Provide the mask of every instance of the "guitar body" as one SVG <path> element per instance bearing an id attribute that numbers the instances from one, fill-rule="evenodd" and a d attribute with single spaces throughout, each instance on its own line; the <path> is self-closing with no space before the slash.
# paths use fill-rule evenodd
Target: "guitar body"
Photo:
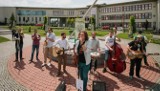
<path id="1" fill-rule="evenodd" d="M 143 58 L 144 54 L 140 51 L 135 51 L 135 54 L 134 54 L 130 51 L 128 49 L 127 54 L 128 58 L 131 59 L 139 58 Z"/>

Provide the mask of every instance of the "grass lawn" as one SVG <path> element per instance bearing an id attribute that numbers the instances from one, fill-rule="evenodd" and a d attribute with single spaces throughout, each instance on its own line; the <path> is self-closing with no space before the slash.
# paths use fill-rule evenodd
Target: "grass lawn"
<path id="1" fill-rule="evenodd" d="M 9 26 L 0 26 L 0 28 L 7 29 L 9 29 Z"/>
<path id="2" fill-rule="evenodd" d="M 160 39 L 157 39 L 153 38 L 153 35 L 148 33 L 143 34 L 146 36 L 148 40 L 152 43 L 160 44 Z M 133 38 L 130 38 L 128 37 L 128 33 L 121 33 L 117 35 L 118 38 L 127 39 L 133 40 Z"/>
<path id="3" fill-rule="evenodd" d="M 31 26 L 31 33 L 30 31 L 29 33 L 29 28 L 30 26 L 21 26 L 22 29 L 23 28 L 24 33 L 31 34 L 34 32 L 34 29 L 37 29 L 39 34 L 42 36 L 45 36 L 45 32 L 44 29 L 43 31 L 41 27 L 37 26 Z M 69 36 L 69 32 L 71 29 L 69 30 L 70 29 L 65 29 L 59 28 L 61 29 L 54 29 L 53 27 L 54 32 L 56 36 L 60 36 L 62 32 L 65 32 L 67 36 L 68 34 Z M 99 30 L 101 31 L 95 31 L 98 37 L 99 36 L 106 36 L 104 35 L 108 34 L 108 31 L 104 30 Z M 92 31 L 89 31 L 87 30 L 88 35 L 91 36 Z M 20 26 L 16 26 L 18 29 Z M 72 29 L 72 30 L 73 30 L 74 29 Z"/>
<path id="4" fill-rule="evenodd" d="M 10 40 L 4 37 L 0 36 L 0 43 L 10 41 Z"/>

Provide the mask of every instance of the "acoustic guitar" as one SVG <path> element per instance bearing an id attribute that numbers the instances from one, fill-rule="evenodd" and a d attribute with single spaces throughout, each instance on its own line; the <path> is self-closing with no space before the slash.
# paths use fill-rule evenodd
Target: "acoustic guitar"
<path id="1" fill-rule="evenodd" d="M 127 56 L 129 59 L 142 58 L 144 57 L 144 53 L 143 53 L 140 51 L 135 51 L 135 54 L 134 54 L 130 51 L 128 50 L 127 52 Z M 160 55 L 159 53 L 147 53 L 147 56 L 152 55 Z"/>
<path id="2" fill-rule="evenodd" d="M 73 48 L 69 49 L 65 49 L 57 47 L 53 47 L 52 50 L 53 50 L 52 55 L 55 57 L 57 57 L 64 54 L 64 52 L 69 50 L 73 50 Z"/>

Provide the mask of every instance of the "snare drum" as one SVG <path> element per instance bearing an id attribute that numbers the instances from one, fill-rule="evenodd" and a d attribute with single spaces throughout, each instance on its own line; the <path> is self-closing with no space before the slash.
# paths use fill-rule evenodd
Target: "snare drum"
<path id="1" fill-rule="evenodd" d="M 91 52 L 91 54 L 90 54 L 92 58 L 95 58 L 100 57 L 100 53 L 96 52 Z"/>

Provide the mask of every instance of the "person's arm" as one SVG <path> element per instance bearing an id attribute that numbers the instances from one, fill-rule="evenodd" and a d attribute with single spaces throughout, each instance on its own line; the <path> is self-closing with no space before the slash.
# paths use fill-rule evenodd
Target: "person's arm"
<path id="1" fill-rule="evenodd" d="M 33 35 L 31 37 L 33 41 L 35 38 L 35 36 Z"/>
<path id="2" fill-rule="evenodd" d="M 131 48 L 134 43 L 133 41 L 129 43 L 128 43 L 127 47 L 128 51 L 132 52 L 132 54 L 135 54 L 135 51 L 131 49 Z"/>

